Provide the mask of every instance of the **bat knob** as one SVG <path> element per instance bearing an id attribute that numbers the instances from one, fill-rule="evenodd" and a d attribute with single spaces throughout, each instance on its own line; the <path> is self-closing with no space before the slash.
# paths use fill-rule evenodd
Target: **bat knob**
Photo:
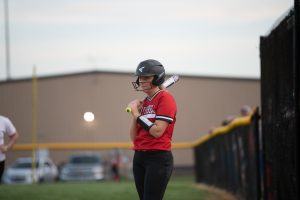
<path id="1" fill-rule="evenodd" d="M 127 113 L 131 113 L 131 108 L 129 107 L 127 107 L 126 110 Z"/>

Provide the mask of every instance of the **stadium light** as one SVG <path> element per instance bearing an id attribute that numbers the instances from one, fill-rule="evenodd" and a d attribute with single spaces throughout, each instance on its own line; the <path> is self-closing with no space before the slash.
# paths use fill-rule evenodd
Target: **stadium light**
<path id="1" fill-rule="evenodd" d="M 83 116 L 83 117 L 86 122 L 90 122 L 94 121 L 95 116 L 94 115 L 92 112 L 85 112 Z"/>

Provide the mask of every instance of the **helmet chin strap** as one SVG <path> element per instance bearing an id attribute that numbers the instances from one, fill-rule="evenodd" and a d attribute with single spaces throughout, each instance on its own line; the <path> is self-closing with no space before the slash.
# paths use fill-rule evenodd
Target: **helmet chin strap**
<path id="1" fill-rule="evenodd" d="M 141 88 L 140 84 L 139 84 L 136 82 L 132 82 L 132 84 L 135 90 L 138 91 L 147 91 L 153 89 L 153 85 L 151 83 L 149 87 L 150 88 L 142 89 L 138 89 Z"/>

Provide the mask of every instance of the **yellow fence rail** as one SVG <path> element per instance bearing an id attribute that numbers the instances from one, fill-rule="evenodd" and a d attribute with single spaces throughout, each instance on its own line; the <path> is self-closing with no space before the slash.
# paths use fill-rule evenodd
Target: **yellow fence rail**
<path id="1" fill-rule="evenodd" d="M 76 149 L 87 150 L 112 149 L 118 148 L 125 149 L 132 149 L 133 146 L 131 142 L 109 142 L 105 143 L 48 143 L 26 144 L 16 144 L 13 149 L 17 151 L 25 151 L 41 149 L 58 150 L 72 150 Z M 205 134 L 198 139 L 194 141 L 190 142 L 181 142 L 172 144 L 172 149 L 188 149 L 193 148 L 206 142 L 214 137 L 224 134 L 226 134 L 236 127 L 241 126 L 245 126 L 250 124 L 252 115 L 254 114 L 256 109 L 255 108 L 250 116 L 236 118 L 232 122 L 225 126 L 216 128 L 211 132 Z"/>

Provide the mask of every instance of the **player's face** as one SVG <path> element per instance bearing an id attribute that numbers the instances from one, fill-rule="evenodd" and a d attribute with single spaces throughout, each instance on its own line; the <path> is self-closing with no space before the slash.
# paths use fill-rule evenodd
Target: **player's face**
<path id="1" fill-rule="evenodd" d="M 154 77 L 152 76 L 140 76 L 139 79 L 139 84 L 141 88 L 141 89 L 145 91 L 146 90 L 150 90 L 152 87 L 152 81 Z"/>

